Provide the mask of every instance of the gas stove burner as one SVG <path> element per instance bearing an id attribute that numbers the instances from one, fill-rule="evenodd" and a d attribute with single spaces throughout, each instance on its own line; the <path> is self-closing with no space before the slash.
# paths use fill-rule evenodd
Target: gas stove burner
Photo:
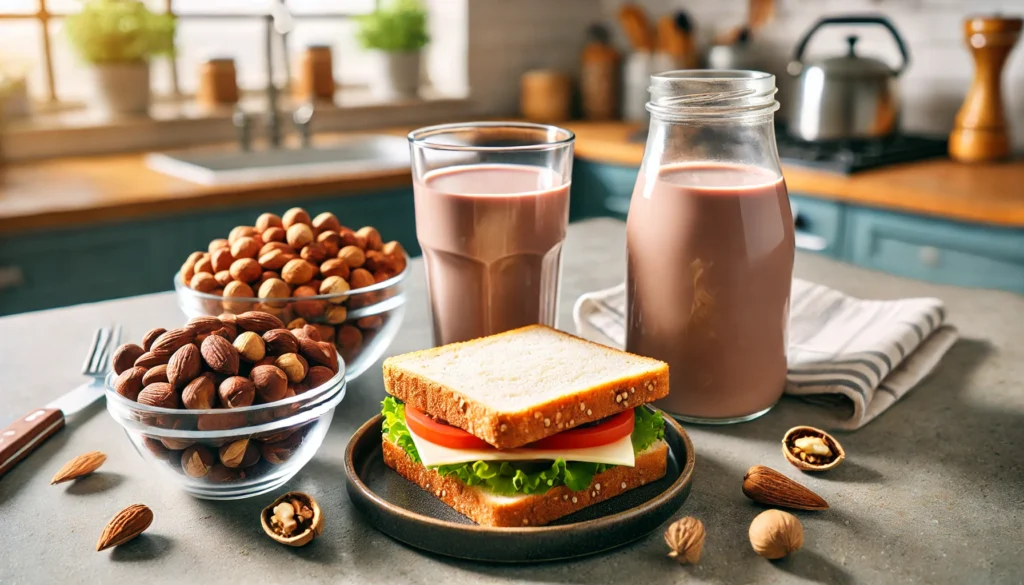
<path id="1" fill-rule="evenodd" d="M 882 139 L 826 142 L 807 142 L 790 136 L 777 127 L 777 142 L 780 157 L 783 163 L 847 174 L 888 165 L 908 162 L 947 155 L 947 142 L 945 138 L 940 138 L 906 134 L 901 134 Z"/>

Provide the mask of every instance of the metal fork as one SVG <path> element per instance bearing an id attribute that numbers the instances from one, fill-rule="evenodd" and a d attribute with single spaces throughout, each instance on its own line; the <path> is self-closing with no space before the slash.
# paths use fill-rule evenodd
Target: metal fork
<path id="1" fill-rule="evenodd" d="M 121 336 L 121 326 L 110 328 L 101 328 L 94 334 L 90 349 L 82 368 L 82 373 L 90 378 L 87 382 L 58 398 L 43 408 L 33 410 L 26 415 L 16 420 L 0 433 L 0 477 L 52 435 L 65 426 L 65 418 L 82 410 L 103 396 L 103 381 L 109 370 L 112 353 L 119 343 Z"/>

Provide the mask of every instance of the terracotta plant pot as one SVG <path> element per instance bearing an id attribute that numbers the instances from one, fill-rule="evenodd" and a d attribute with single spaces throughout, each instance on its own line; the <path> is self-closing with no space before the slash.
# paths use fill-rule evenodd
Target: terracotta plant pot
<path id="1" fill-rule="evenodd" d="M 144 115 L 149 111 L 150 95 L 149 64 L 145 61 L 125 63 L 101 63 L 93 64 L 90 69 L 93 78 L 94 92 L 92 107 L 99 112 L 108 116 L 129 115 Z"/>
<path id="2" fill-rule="evenodd" d="M 397 52 L 375 51 L 374 55 L 376 60 L 375 75 L 370 82 L 370 88 L 373 95 L 380 99 L 392 100 L 413 98 L 417 96 L 420 83 L 421 52 Z"/>

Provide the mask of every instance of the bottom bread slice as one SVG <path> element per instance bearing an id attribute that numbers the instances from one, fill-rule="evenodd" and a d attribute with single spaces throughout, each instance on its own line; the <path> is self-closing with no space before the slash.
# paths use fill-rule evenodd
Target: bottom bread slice
<path id="1" fill-rule="evenodd" d="M 432 494 L 454 509 L 481 525 L 504 527 L 543 525 L 594 504 L 614 497 L 629 490 L 660 479 L 666 474 L 668 447 L 664 441 L 658 441 L 641 453 L 637 454 L 634 467 L 616 466 L 596 475 L 588 489 L 574 492 L 565 486 L 553 487 L 542 494 L 513 496 L 495 495 L 478 486 L 469 486 L 455 476 L 443 476 L 410 458 L 403 449 L 383 438 L 383 455 L 385 463 L 404 477 Z"/>

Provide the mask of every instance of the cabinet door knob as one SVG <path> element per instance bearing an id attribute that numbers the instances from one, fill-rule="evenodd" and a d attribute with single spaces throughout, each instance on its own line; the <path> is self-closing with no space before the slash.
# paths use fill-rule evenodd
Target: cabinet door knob
<path id="1" fill-rule="evenodd" d="M 22 270 L 19 266 L 0 266 L 0 290 L 12 289 L 22 286 L 24 283 L 24 274 Z"/>
<path id="2" fill-rule="evenodd" d="M 933 268 L 938 267 L 940 263 L 940 249 L 930 246 L 922 246 L 919 250 L 919 258 L 923 265 Z"/>

